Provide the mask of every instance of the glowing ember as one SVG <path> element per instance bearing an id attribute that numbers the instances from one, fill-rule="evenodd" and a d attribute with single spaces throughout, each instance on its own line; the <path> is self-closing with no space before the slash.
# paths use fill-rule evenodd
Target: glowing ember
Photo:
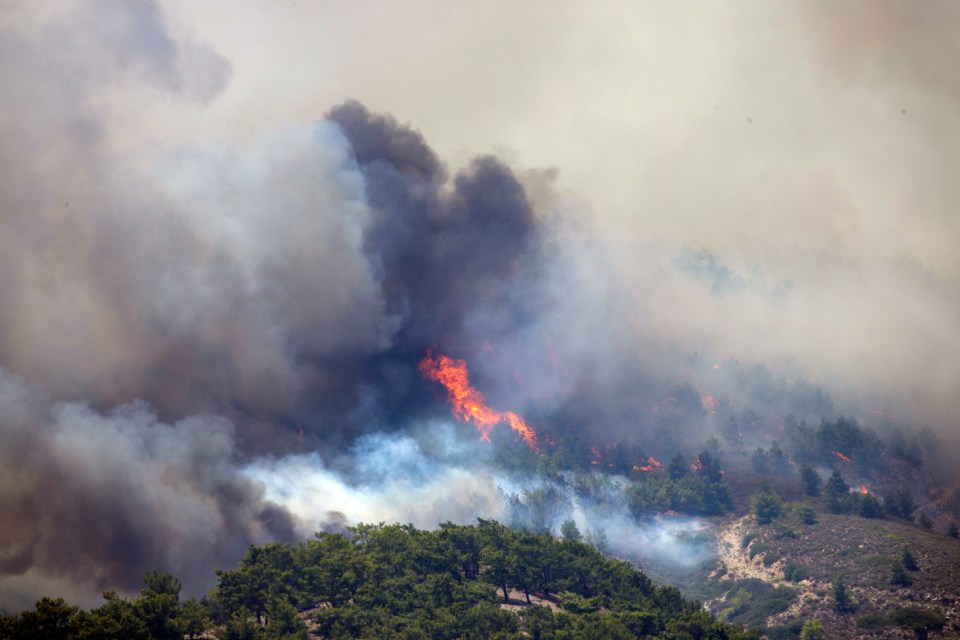
<path id="1" fill-rule="evenodd" d="M 489 434 L 496 425 L 505 422 L 533 449 L 537 449 L 536 433 L 514 412 L 496 412 L 488 407 L 482 394 L 470 386 L 466 363 L 462 360 L 454 360 L 441 354 L 435 356 L 431 351 L 419 364 L 419 370 L 425 378 L 438 382 L 445 387 L 455 416 L 462 421 L 473 422 L 480 433 L 480 439 L 490 443 Z"/>
<path id="2" fill-rule="evenodd" d="M 845 462 L 852 462 L 851 459 L 842 453 L 837 451 L 833 451 L 831 452 L 841 460 Z"/>
<path id="3" fill-rule="evenodd" d="M 591 447 L 591 453 L 593 457 L 590 462 L 593 466 L 599 464 L 599 459 L 601 456 L 600 452 L 594 447 Z"/>
<path id="4" fill-rule="evenodd" d="M 861 483 L 860 489 L 860 493 L 863 495 L 867 495 L 869 492 L 866 486 L 862 484 Z"/>
<path id="5" fill-rule="evenodd" d="M 701 396 L 701 403 L 704 410 L 710 413 L 715 413 L 716 407 L 716 399 L 709 393 Z"/>
<path id="6" fill-rule="evenodd" d="M 647 464 L 641 466 L 635 465 L 633 467 L 634 470 L 643 471 L 652 471 L 661 467 L 661 463 L 652 456 L 649 456 L 647 460 Z"/>
<path id="7" fill-rule="evenodd" d="M 704 466 L 700 458 L 698 457 L 696 461 L 692 464 L 691 463 L 690 468 L 694 470 L 699 471 L 704 469 Z"/>

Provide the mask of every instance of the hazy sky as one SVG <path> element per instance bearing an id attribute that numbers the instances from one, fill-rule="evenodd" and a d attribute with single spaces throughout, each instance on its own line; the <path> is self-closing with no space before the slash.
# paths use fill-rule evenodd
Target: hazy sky
<path id="1" fill-rule="evenodd" d="M 176 27 L 204 41 L 231 62 L 233 74 L 227 89 L 207 106 L 148 103 L 119 139 L 138 140 L 242 139 L 291 121 L 309 121 L 349 96 L 417 127 L 445 161 L 456 165 L 475 153 L 495 152 L 521 167 L 558 167 L 561 186 L 579 192 L 603 217 L 639 230 L 698 243 L 741 247 L 753 243 L 827 252 L 845 257 L 910 262 L 937 275 L 956 277 L 949 177 L 955 169 L 960 46 L 952 36 L 960 15 L 955 3 L 850 2 L 774 3 L 572 2 L 512 3 L 503 2 L 205 3 L 162 2 L 164 13 Z"/>

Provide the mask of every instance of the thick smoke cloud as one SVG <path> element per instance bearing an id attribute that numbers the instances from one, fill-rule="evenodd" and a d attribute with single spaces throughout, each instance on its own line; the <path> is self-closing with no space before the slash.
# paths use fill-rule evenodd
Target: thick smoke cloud
<path id="1" fill-rule="evenodd" d="M 111 112 L 135 94 L 202 103 L 214 99 L 230 79 L 230 65 L 214 52 L 178 34 L 153 2 L 90 6 L 78 4 L 39 17 L 23 12 L 27 27 L 0 31 L 5 108 L 1 117 L 5 179 L 0 188 L 0 251 L 5 283 L 0 292 L 3 466 L 2 493 L 11 512 L 4 534 L 0 581 L 5 606 L 22 606 L 50 588 L 84 600 L 106 586 L 133 590 L 144 570 L 157 565 L 177 573 L 192 592 L 210 585 L 213 567 L 231 565 L 248 544 L 302 535 L 319 525 L 263 498 L 264 489 L 302 462 L 322 466 L 316 457 L 277 461 L 271 481 L 243 472 L 250 454 L 320 446 L 331 452 L 365 432 L 396 427 L 442 405 L 416 372 L 416 362 L 434 342 L 462 353 L 495 335 L 470 326 L 482 308 L 489 328 L 510 328 L 524 307 L 511 298 L 535 247 L 535 220 L 523 188 L 508 168 L 493 157 L 479 159 L 452 180 L 417 131 L 351 102 L 334 109 L 327 120 L 263 134 L 245 145 L 219 144 L 161 149 L 144 156 L 123 152 L 124 141 L 111 136 Z M 365 487 L 399 478 L 365 477 L 371 461 L 359 455 L 336 473 Z M 321 494 L 323 509 L 376 520 L 377 508 L 358 510 Z M 74 28 L 80 31 L 79 44 L 57 47 Z M 477 510 L 465 505 L 456 519 L 469 522 Z M 460 484 L 465 488 L 474 477 L 464 471 Z M 363 488 L 348 494 L 365 503 Z"/>
<path id="2" fill-rule="evenodd" d="M 364 382 L 393 417 L 401 410 L 408 411 L 416 396 L 417 371 L 411 366 L 434 344 L 462 355 L 481 344 L 498 341 L 503 332 L 512 331 L 533 313 L 531 299 L 518 297 L 519 290 L 529 292 L 538 241 L 532 207 L 520 182 L 502 162 L 490 156 L 477 159 L 448 185 L 446 171 L 418 133 L 387 116 L 374 115 L 357 102 L 349 102 L 330 111 L 329 120 L 340 125 L 348 139 L 363 175 L 373 218 L 363 248 L 380 277 L 387 311 L 402 320 L 390 349 L 382 354 Z"/>
<path id="3" fill-rule="evenodd" d="M 147 405 L 133 402 L 103 414 L 81 404 L 56 402 L 0 371 L 0 458 L 3 470 L 0 480 L 0 498 L 5 506 L 4 525 L 0 538 L 0 600 L 6 606 L 28 604 L 38 589 L 70 589 L 70 595 L 89 601 L 91 593 L 111 588 L 136 590 L 145 571 L 159 565 L 177 573 L 190 591 L 209 585 L 211 565 L 230 564 L 251 544 L 294 537 L 295 521 L 287 510 L 264 499 L 264 488 L 240 473 L 233 426 L 225 419 L 211 416 L 190 417 L 172 424 L 161 423 Z"/>

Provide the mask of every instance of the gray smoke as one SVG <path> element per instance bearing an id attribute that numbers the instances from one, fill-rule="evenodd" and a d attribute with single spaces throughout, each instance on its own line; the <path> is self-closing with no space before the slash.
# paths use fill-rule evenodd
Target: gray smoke
<path id="1" fill-rule="evenodd" d="M 0 499 L 6 507 L 0 542 L 0 600 L 7 606 L 26 606 L 43 588 L 58 591 L 67 585 L 71 596 L 90 602 L 92 592 L 114 588 L 134 591 L 146 570 L 160 565 L 176 572 L 190 591 L 209 586 L 211 566 L 231 565 L 249 544 L 294 539 L 295 521 L 287 510 L 265 499 L 263 487 L 241 474 L 232 424 L 217 416 L 193 416 L 172 424 L 162 423 L 144 403 L 131 402 L 104 415 L 82 404 L 57 402 L 0 370 L 0 462 Z"/>

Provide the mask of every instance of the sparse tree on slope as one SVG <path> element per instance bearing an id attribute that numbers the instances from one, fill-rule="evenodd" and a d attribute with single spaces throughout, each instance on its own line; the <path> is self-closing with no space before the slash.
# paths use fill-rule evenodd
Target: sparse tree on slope
<path id="1" fill-rule="evenodd" d="M 847 590 L 841 578 L 837 575 L 831 583 L 831 591 L 834 601 L 834 608 L 839 613 L 844 613 L 852 610 L 852 603 L 847 592 Z"/>

